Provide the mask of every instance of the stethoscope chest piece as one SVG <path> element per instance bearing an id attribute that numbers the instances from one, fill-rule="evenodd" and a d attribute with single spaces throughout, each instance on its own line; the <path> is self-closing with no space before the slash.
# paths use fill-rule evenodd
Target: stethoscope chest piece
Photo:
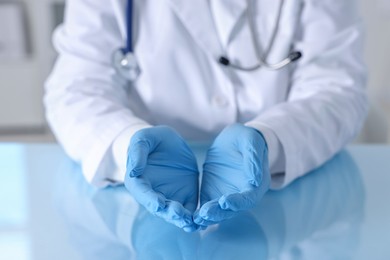
<path id="1" fill-rule="evenodd" d="M 136 58 L 133 52 L 126 52 L 126 51 L 122 49 L 117 49 L 113 54 L 113 58 L 112 56 L 114 66 L 117 71 L 121 76 L 130 81 L 135 81 L 139 76 L 141 72 L 141 71 Z"/>

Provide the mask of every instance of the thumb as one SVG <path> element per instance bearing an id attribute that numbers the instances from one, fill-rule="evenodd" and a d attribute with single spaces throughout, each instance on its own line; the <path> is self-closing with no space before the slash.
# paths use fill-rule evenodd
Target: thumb
<path id="1" fill-rule="evenodd" d="M 243 161 L 245 169 L 245 171 L 249 176 L 250 180 L 248 182 L 256 187 L 260 186 L 262 179 L 263 172 L 262 171 L 262 162 L 260 157 L 257 151 L 252 147 L 243 152 Z"/>
<path id="2" fill-rule="evenodd" d="M 129 147 L 128 150 L 128 154 L 126 171 L 126 175 L 130 176 L 131 177 L 135 177 L 140 176 L 143 172 L 146 166 L 148 157 L 150 152 L 150 148 L 146 141 L 139 140 L 141 141 L 131 142 Z"/>
<path id="3" fill-rule="evenodd" d="M 246 210 L 253 208 L 258 200 L 259 194 L 257 194 L 254 190 L 250 190 L 248 191 L 240 192 L 227 195 L 223 195 L 219 200 L 218 202 L 221 208 L 225 210 L 239 211 Z"/>

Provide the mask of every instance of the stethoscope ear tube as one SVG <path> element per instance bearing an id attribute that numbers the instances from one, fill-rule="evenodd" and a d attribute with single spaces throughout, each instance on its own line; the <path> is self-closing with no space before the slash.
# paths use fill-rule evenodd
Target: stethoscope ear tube
<path id="1" fill-rule="evenodd" d="M 252 0 L 248 0 L 248 19 L 252 33 L 253 43 L 256 50 L 256 54 L 258 61 L 256 65 L 246 67 L 235 64 L 226 56 L 221 56 L 217 59 L 219 64 L 243 71 L 253 71 L 263 67 L 272 70 L 278 70 L 288 65 L 289 64 L 298 60 L 302 57 L 302 53 L 298 51 L 291 52 L 286 59 L 274 64 L 267 63 L 266 58 L 272 48 L 275 37 L 277 33 L 284 3 L 284 0 L 281 0 L 277 16 L 274 30 L 269 45 L 264 54 L 260 57 L 259 44 L 256 39 L 255 34 L 256 31 L 255 24 L 252 20 L 251 15 L 252 8 L 250 6 Z M 127 33 L 126 46 L 115 51 L 112 56 L 114 67 L 121 76 L 130 81 L 135 81 L 141 72 L 136 58 L 134 54 L 132 39 L 133 34 L 132 30 L 133 22 L 133 0 L 128 0 L 126 11 L 127 15 L 126 19 L 127 23 Z"/>
<path id="2" fill-rule="evenodd" d="M 292 63 L 293 62 L 297 61 L 302 57 L 302 53 L 299 51 L 295 51 L 297 52 L 292 52 L 289 56 L 289 57 Z"/>
<path id="3" fill-rule="evenodd" d="M 126 46 L 124 49 L 124 54 L 128 53 L 129 52 L 133 52 L 133 44 L 132 40 L 133 32 L 133 2 L 132 0 L 128 0 L 127 7 L 127 11 L 126 9 L 127 14 L 126 19 L 127 25 L 127 29 L 126 27 L 127 33 Z"/>
<path id="4" fill-rule="evenodd" d="M 130 81 L 135 81 L 139 76 L 141 72 L 138 62 L 134 53 L 132 39 L 133 34 L 132 30 L 133 20 L 132 22 L 133 16 L 133 0 L 128 0 L 126 12 L 127 12 L 126 23 L 127 21 L 127 26 L 126 30 L 127 34 L 126 44 L 125 48 L 121 48 L 115 51 L 112 55 L 112 61 L 115 68 L 119 75 L 126 79 Z"/>
<path id="5" fill-rule="evenodd" d="M 231 67 L 235 69 L 243 71 L 247 71 L 247 72 L 256 70 L 260 68 L 260 67 L 264 67 L 270 70 L 278 70 L 294 62 L 299 60 L 302 56 L 302 54 L 299 50 L 294 52 L 290 53 L 288 57 L 285 59 L 277 63 L 273 64 L 269 64 L 264 61 L 260 59 L 259 58 L 258 64 L 249 67 L 245 67 L 237 65 L 231 62 L 230 59 L 225 56 L 220 56 L 218 60 L 218 62 L 222 65 L 229 67 Z"/>
<path id="6" fill-rule="evenodd" d="M 252 0 L 247 0 L 248 6 L 247 12 L 249 27 L 251 31 L 252 41 L 257 59 L 257 64 L 250 66 L 244 66 L 235 64 L 226 56 L 222 56 L 218 58 L 218 62 L 222 65 L 234 68 L 235 69 L 248 72 L 256 70 L 262 67 L 266 68 L 270 70 L 278 70 L 283 68 L 293 62 L 298 61 L 302 57 L 302 53 L 299 51 L 290 52 L 288 56 L 283 60 L 277 63 L 271 64 L 266 60 L 270 53 L 279 30 L 280 21 L 282 16 L 282 12 L 284 4 L 284 0 L 280 0 L 278 12 L 276 16 L 274 28 L 272 33 L 270 39 L 269 43 L 266 49 L 261 54 L 260 48 L 260 44 L 257 39 L 256 34 L 257 30 L 252 13 L 254 8 L 252 8 Z"/>

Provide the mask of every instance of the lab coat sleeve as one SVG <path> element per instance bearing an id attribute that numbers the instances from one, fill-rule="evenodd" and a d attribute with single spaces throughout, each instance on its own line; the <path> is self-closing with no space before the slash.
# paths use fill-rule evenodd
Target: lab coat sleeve
<path id="1" fill-rule="evenodd" d="M 275 134 L 277 139 L 270 143 L 276 143 L 280 141 L 282 148 L 276 157 L 281 156 L 285 158 L 284 173 L 277 178 L 273 178 L 271 186 L 274 189 L 282 188 L 300 176 L 319 166 L 329 159 L 356 136 L 361 127 L 367 112 L 367 100 L 365 92 L 366 72 L 363 60 L 362 31 L 362 26 L 357 14 L 357 2 L 353 0 L 340 1 L 336 0 L 305 0 L 302 8 L 302 12 L 295 38 L 294 49 L 303 51 L 303 57 L 297 64 L 292 73 L 288 100 L 269 109 L 246 124 L 268 133 Z M 272 144 L 269 149 L 273 149 Z"/>
<path id="2" fill-rule="evenodd" d="M 97 186 L 104 186 L 114 182 L 123 182 L 123 172 L 119 172 L 113 153 L 113 144 L 118 137 L 125 134 L 129 139 L 124 143 L 128 144 L 131 136 L 135 131 L 148 126 L 148 123 L 136 117 L 128 106 L 128 94 L 126 90 L 127 84 L 123 79 L 119 77 L 111 65 L 111 53 L 123 44 L 119 27 L 110 1 L 78 0 L 69 0 L 66 4 L 65 21 L 56 31 L 54 35 L 54 43 L 59 55 L 54 68 L 45 85 L 45 95 L 44 99 L 47 119 L 56 137 L 70 157 L 80 163 L 87 181 Z M 123 151 L 126 155 L 126 148 L 120 147 Z"/>

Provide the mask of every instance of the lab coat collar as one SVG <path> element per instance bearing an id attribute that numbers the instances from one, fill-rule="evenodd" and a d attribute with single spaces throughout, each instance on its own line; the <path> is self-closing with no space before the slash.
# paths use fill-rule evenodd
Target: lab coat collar
<path id="1" fill-rule="evenodd" d="M 247 8 L 247 1 L 243 0 L 210 0 L 211 9 L 222 44 L 226 48 L 231 40 L 234 36 L 234 31 L 240 19 L 244 12 Z"/>
<path id="2" fill-rule="evenodd" d="M 223 26 L 219 26 L 218 31 L 210 8 L 209 1 L 215 1 L 213 0 L 197 0 L 193 1 L 183 0 L 168 0 L 170 3 L 173 9 L 189 32 L 202 48 L 216 59 L 224 53 L 224 46 L 226 46 L 235 27 L 242 14 L 246 9 L 246 1 L 242 0 L 229 0 L 229 2 L 223 10 L 221 9 L 221 13 L 215 15 L 223 15 L 224 19 L 227 23 Z M 216 0 L 219 1 L 228 1 L 226 0 Z M 221 35 L 222 39 L 217 36 Z"/>

